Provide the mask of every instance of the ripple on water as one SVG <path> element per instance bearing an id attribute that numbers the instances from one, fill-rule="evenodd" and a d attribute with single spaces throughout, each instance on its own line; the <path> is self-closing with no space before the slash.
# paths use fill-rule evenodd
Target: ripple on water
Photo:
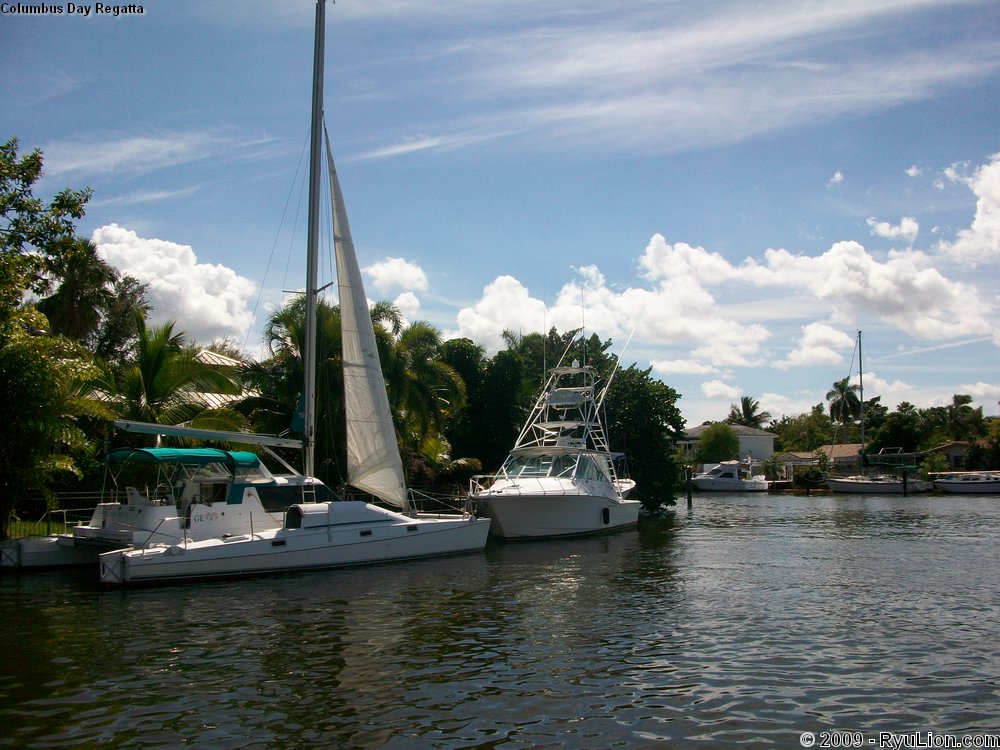
<path id="1" fill-rule="evenodd" d="M 0 578 L 0 605 L 7 621 L 0 631 L 0 652 L 11 655 L 0 672 L 0 747 L 253 748 L 620 748 L 751 745 L 796 746 L 799 731 L 833 728 L 867 731 L 997 731 L 1000 623 L 1000 503 L 928 498 L 699 498 L 671 522 L 597 539 L 492 546 L 484 554 L 359 570 L 138 591 L 106 592 L 77 577 Z"/>

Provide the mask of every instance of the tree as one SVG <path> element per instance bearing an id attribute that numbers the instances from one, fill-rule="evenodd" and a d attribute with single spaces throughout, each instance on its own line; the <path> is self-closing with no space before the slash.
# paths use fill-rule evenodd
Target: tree
<path id="1" fill-rule="evenodd" d="M 196 359 L 193 350 L 185 348 L 184 333 L 174 333 L 174 323 L 169 321 L 159 326 L 148 327 L 141 314 L 136 313 L 136 323 L 139 334 L 136 357 L 117 371 L 109 369 L 104 380 L 104 386 L 122 418 L 167 425 L 190 424 L 198 427 L 199 418 L 212 416 L 209 409 L 198 395 L 204 392 L 238 394 L 239 388 L 233 377 Z M 238 429 L 243 425 L 226 416 L 227 429 Z M 223 425 L 213 419 L 213 428 L 222 429 Z"/>
<path id="2" fill-rule="evenodd" d="M 93 340 L 92 351 L 101 359 L 111 362 L 123 362 L 134 356 L 139 334 L 137 320 L 145 318 L 151 308 L 146 299 L 147 286 L 128 274 L 117 276 L 111 283 L 108 296 L 105 300 L 101 320 Z"/>
<path id="3" fill-rule="evenodd" d="M 18 156 L 18 139 L 12 138 L 0 147 L 0 327 L 10 322 L 26 291 L 41 295 L 48 291 L 55 264 L 81 249 L 72 241 L 74 233 L 74 221 L 84 216 L 85 206 L 91 195 L 90 188 L 79 191 L 66 189 L 58 193 L 47 206 L 33 195 L 33 187 L 42 176 L 42 152 L 37 149 L 22 157 Z"/>
<path id="4" fill-rule="evenodd" d="M 882 426 L 875 430 L 868 443 L 868 453 L 877 453 L 885 448 L 901 448 L 903 452 L 915 452 L 923 439 L 924 431 L 921 415 L 914 405 L 907 402 L 901 402 L 897 407 L 896 411 L 888 414 Z"/>
<path id="5" fill-rule="evenodd" d="M 30 307 L 19 311 L 13 316 L 8 327 L 0 333 L 0 400 L 5 410 L 4 438 L 0 442 L 0 538 L 5 538 L 12 513 L 19 508 L 39 516 L 43 508 L 29 508 L 23 504 L 29 494 L 39 493 L 51 500 L 50 484 L 59 473 L 80 474 L 72 453 L 87 448 L 87 439 L 78 422 L 85 417 L 109 418 L 110 414 L 105 404 L 92 397 L 93 383 L 99 373 L 89 354 L 78 345 L 61 337 L 48 335 L 43 329 L 48 323 L 41 314 Z"/>
<path id="6" fill-rule="evenodd" d="M 819 403 L 813 406 L 809 413 L 792 416 L 784 416 L 779 420 L 772 422 L 769 429 L 778 435 L 775 446 L 775 451 L 814 451 L 822 446 L 830 444 L 833 430 L 830 418 L 826 415 L 823 404 Z"/>
<path id="7" fill-rule="evenodd" d="M 701 433 L 698 447 L 695 458 L 698 463 L 715 463 L 736 458 L 739 452 L 739 440 L 734 430 L 727 423 L 719 422 L 708 425 Z"/>
<path id="8" fill-rule="evenodd" d="M 947 429 L 952 440 L 974 440 L 983 434 L 983 416 L 982 407 L 974 409 L 971 405 L 972 396 L 964 394 L 953 394 L 952 401 L 946 408 Z"/>
<path id="9" fill-rule="evenodd" d="M 651 369 L 639 370 L 634 365 L 615 374 L 607 395 L 604 406 L 608 441 L 612 450 L 624 452 L 629 474 L 636 482 L 636 492 L 647 510 L 655 510 L 663 504 L 673 504 L 674 488 L 680 483 L 682 468 L 675 458 L 675 445 L 684 429 L 684 420 L 677 406 L 681 394 L 661 381 L 650 378 Z"/>
<path id="10" fill-rule="evenodd" d="M 740 425 L 760 429 L 772 418 L 770 413 L 765 411 L 759 411 L 760 405 L 758 401 L 749 396 L 743 396 L 739 405 L 735 404 L 731 404 L 730 413 L 726 421 L 730 424 Z"/>
<path id="11" fill-rule="evenodd" d="M 414 448 L 427 437 L 440 435 L 445 428 L 448 415 L 464 405 L 466 396 L 465 383 L 454 368 L 438 356 L 441 345 L 441 333 L 427 322 L 417 321 L 405 327 L 395 339 L 382 368 L 387 374 L 387 385 L 390 401 L 395 410 L 394 419 L 403 432 L 405 441 Z"/>
<path id="12" fill-rule="evenodd" d="M 860 389 L 858 384 L 850 384 L 849 378 L 845 377 L 833 384 L 833 388 L 827 392 L 825 398 L 829 403 L 829 412 L 832 419 L 842 424 L 860 418 L 861 408 L 861 402 L 858 394 Z"/>

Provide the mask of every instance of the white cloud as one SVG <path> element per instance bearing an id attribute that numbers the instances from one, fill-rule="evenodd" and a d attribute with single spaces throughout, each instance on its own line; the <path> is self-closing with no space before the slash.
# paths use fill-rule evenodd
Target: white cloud
<path id="1" fill-rule="evenodd" d="M 831 177 L 828 182 L 828 186 L 832 186 L 837 185 L 843 182 L 844 178 L 843 173 L 838 169 Z"/>
<path id="2" fill-rule="evenodd" d="M 976 212 L 971 227 L 960 231 L 954 242 L 942 242 L 940 246 L 941 251 L 961 262 L 974 265 L 1000 259 L 1000 154 L 993 154 L 989 164 L 982 166 L 970 177 L 964 177 L 958 167 L 952 166 L 948 172 L 949 180 L 966 184 L 977 196 Z"/>
<path id="3" fill-rule="evenodd" d="M 972 396 L 975 403 L 980 404 L 984 404 L 988 407 L 996 406 L 997 402 L 1000 401 L 1000 384 L 985 383 L 980 381 L 974 384 L 964 384 L 960 386 L 958 392 Z"/>
<path id="4" fill-rule="evenodd" d="M 701 390 L 705 397 L 715 399 L 736 399 L 742 395 L 742 391 L 738 388 L 729 385 L 720 380 L 717 379 L 701 383 Z"/>
<path id="5" fill-rule="evenodd" d="M 823 5 L 782 1 L 759 4 L 729 2 L 685 5 L 666 15 L 653 3 L 639 3 L 630 12 L 606 18 L 600 5 L 563 2 L 506 4 L 503 24 L 488 20 L 496 11 L 489 2 L 448 3 L 449 13 L 474 12 L 479 20 L 464 27 L 477 30 L 431 50 L 408 49 L 407 62 L 425 74 L 426 91 L 448 91 L 451 99 L 431 108 L 435 119 L 408 121 L 384 138 L 393 145 L 368 149 L 366 156 L 402 156 L 430 149 L 473 148 L 484 139 L 502 137 L 532 147 L 586 149 L 647 154 L 746 141 L 756 136 L 884 110 L 931 98 L 940 91 L 976 83 L 997 71 L 998 51 L 987 29 L 942 36 L 942 42 L 931 45 L 871 44 L 871 29 L 894 29 L 936 9 L 930 0 L 847 1 Z M 436 16 L 441 10 L 425 2 L 367 3 L 365 13 L 388 12 L 409 19 L 417 15 Z M 435 80 L 446 70 L 446 80 Z"/>
<path id="6" fill-rule="evenodd" d="M 269 143 L 270 139 L 249 139 L 207 131 L 190 131 L 186 132 L 163 132 L 146 135 L 123 135 L 118 137 L 105 133 L 98 136 L 84 136 L 76 139 L 53 142 L 44 147 L 46 172 L 49 177 L 71 173 L 90 175 L 107 173 L 124 174 L 144 173 L 210 158 L 215 158 Z"/>
<path id="7" fill-rule="evenodd" d="M 975 335 L 992 332 L 991 305 L 980 298 L 976 289 L 968 284 L 949 280 L 938 270 L 929 266 L 929 259 L 919 252 L 894 252 L 884 263 L 874 259 L 859 242 L 837 242 L 821 256 L 795 255 L 783 249 L 765 251 L 765 265 L 748 260 L 743 275 L 761 285 L 796 288 L 817 297 L 817 311 L 827 309 L 834 321 L 849 324 L 863 317 L 875 316 L 918 338 L 931 339 Z"/>
<path id="8" fill-rule="evenodd" d="M 229 336 L 242 341 L 252 321 L 252 313 L 247 307 L 255 298 L 256 285 L 225 266 L 199 262 L 193 248 L 164 240 L 139 237 L 135 232 L 111 223 L 95 230 L 91 238 L 101 254 L 108 263 L 148 285 L 147 299 L 154 308 L 150 313 L 151 321 L 158 324 L 173 318 L 177 323 L 176 330 L 185 332 L 189 338 L 205 344 L 214 339 Z"/>
<path id="9" fill-rule="evenodd" d="M 428 287 L 428 280 L 426 274 L 420 266 L 402 258 L 386 258 L 386 259 L 368 266 L 363 269 L 373 280 L 373 287 L 380 291 L 395 289 L 426 291 Z"/>
<path id="10" fill-rule="evenodd" d="M 867 222 L 873 235 L 883 237 L 889 239 L 902 239 L 909 244 L 913 244 L 919 233 L 919 224 L 913 217 L 903 217 L 897 227 L 887 222 L 881 222 L 873 217 L 868 217 Z"/>
<path id="11" fill-rule="evenodd" d="M 718 374 L 721 369 L 711 365 L 697 360 L 689 359 L 678 359 L 672 360 L 662 359 L 649 361 L 653 371 L 659 375 L 695 375 Z"/>
<path id="12" fill-rule="evenodd" d="M 410 321 L 416 320 L 421 307 L 420 300 L 411 292 L 403 292 L 394 300 L 394 304 L 399 310 L 405 320 Z"/>
<path id="13" fill-rule="evenodd" d="M 829 365 L 838 364 L 843 361 L 843 356 L 837 351 L 853 346 L 853 339 L 846 334 L 828 325 L 821 323 L 812 323 L 801 327 L 802 335 L 796 347 L 786 359 L 775 362 L 775 366 L 781 369 L 810 365 Z"/>
<path id="14" fill-rule="evenodd" d="M 910 177 L 914 178 L 923 175 L 923 170 L 916 165 L 913 165 L 905 170 L 905 174 Z"/>
<path id="15" fill-rule="evenodd" d="M 495 352 L 504 347 L 502 333 L 504 329 L 525 333 L 540 331 L 546 327 L 545 302 L 531 297 L 528 289 L 515 278 L 506 275 L 498 277 L 485 287 L 481 298 L 473 307 L 461 309 L 457 315 L 458 331 L 457 336 L 467 337 L 486 347 L 488 351 Z"/>

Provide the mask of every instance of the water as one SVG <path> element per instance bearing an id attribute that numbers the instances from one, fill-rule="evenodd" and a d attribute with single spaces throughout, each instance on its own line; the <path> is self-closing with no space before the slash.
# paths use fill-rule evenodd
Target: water
<path id="1" fill-rule="evenodd" d="M 364 569 L 125 591 L 100 589 L 90 572 L 0 577 L 0 748 L 61 748 L 643 748 L 753 746 L 797 747 L 803 731 L 857 730 L 874 739 L 878 732 L 1000 733 L 1000 497 L 696 497 L 690 511 L 681 501 L 674 518 L 603 538 L 491 545 L 481 554 Z"/>

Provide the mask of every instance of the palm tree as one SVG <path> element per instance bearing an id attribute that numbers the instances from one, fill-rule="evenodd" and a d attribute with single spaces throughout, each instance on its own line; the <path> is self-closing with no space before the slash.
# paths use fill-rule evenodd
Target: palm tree
<path id="1" fill-rule="evenodd" d="M 101 317 L 101 311 L 110 299 L 109 285 L 117 279 L 118 273 L 100 257 L 96 246 L 92 241 L 75 237 L 65 242 L 65 249 L 53 264 L 53 273 L 60 278 L 57 288 L 51 295 L 40 300 L 36 306 L 48 319 L 53 333 L 84 343 L 96 333 Z"/>
<path id="2" fill-rule="evenodd" d="M 174 321 L 169 321 L 159 326 L 148 327 L 141 312 L 136 311 L 138 337 L 136 355 L 115 374 L 109 367 L 103 385 L 123 418 L 168 425 L 186 424 L 194 426 L 211 424 L 214 428 L 239 429 L 243 424 L 233 413 L 219 414 L 208 408 L 198 394 L 207 392 L 239 394 L 239 387 L 232 377 L 197 360 L 193 349 L 184 347 L 184 333 L 174 333 Z"/>
<path id="3" fill-rule="evenodd" d="M 975 409 L 971 406 L 972 402 L 972 396 L 964 394 L 954 394 L 952 403 L 946 407 L 947 428 L 951 438 L 955 440 L 963 440 L 974 439 L 981 434 L 982 416 L 982 408 Z"/>
<path id="4" fill-rule="evenodd" d="M 843 423 L 860 417 L 861 411 L 861 402 L 859 396 L 860 387 L 856 384 L 850 384 L 850 378 L 846 377 L 833 383 L 833 388 L 827 392 L 825 398 L 829 403 L 829 410 L 831 418 L 837 422 Z"/>
<path id="5" fill-rule="evenodd" d="M 417 321 L 402 329 L 395 339 L 387 360 L 382 361 L 387 377 L 387 387 L 397 427 L 404 435 L 404 442 L 415 450 L 429 438 L 437 438 L 443 435 L 448 415 L 465 405 L 466 385 L 454 368 L 439 358 L 442 340 L 440 331 L 428 323 Z"/>
<path id="6" fill-rule="evenodd" d="M 739 405 L 735 404 L 731 404 L 731 408 L 729 416 L 726 421 L 730 424 L 741 425 L 758 429 L 762 429 L 763 425 L 772 419 L 771 413 L 764 411 L 759 411 L 760 405 L 758 401 L 749 396 L 743 396 Z"/>

